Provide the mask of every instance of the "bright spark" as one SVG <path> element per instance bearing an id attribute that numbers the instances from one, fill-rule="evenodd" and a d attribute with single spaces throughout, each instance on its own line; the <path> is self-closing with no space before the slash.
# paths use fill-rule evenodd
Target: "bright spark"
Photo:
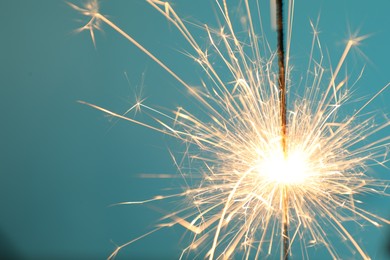
<path id="1" fill-rule="evenodd" d="M 211 259 L 230 259 L 240 252 L 245 259 L 262 258 L 280 251 L 282 242 L 283 208 L 287 207 L 290 242 L 291 254 L 304 259 L 309 258 L 309 248 L 315 245 L 324 245 L 331 258 L 338 259 L 340 253 L 329 238 L 331 234 L 340 238 L 349 250 L 365 259 L 369 257 L 344 223 L 348 220 L 380 226 L 390 221 L 364 209 L 354 197 L 358 194 L 370 194 L 387 195 L 388 181 L 375 179 L 367 173 L 368 165 L 373 163 L 383 165 L 387 162 L 390 136 L 370 143 L 364 142 L 367 138 L 389 127 L 389 121 L 381 125 L 375 125 L 374 118 L 365 118 L 362 112 L 372 100 L 386 89 L 387 85 L 352 115 L 342 117 L 339 111 L 350 97 L 347 87 L 349 82 L 348 77 L 342 77 L 340 72 L 351 49 L 366 37 L 363 36 L 349 40 L 334 70 L 324 62 L 318 31 L 312 23 L 313 37 L 309 63 L 302 97 L 291 87 L 289 94 L 286 143 L 287 155 L 282 152 L 281 141 L 278 81 L 275 58 L 275 52 L 271 51 L 262 31 L 255 32 L 254 20 L 256 16 L 260 20 L 260 2 L 243 0 L 247 30 L 244 41 L 239 38 L 230 19 L 228 6 L 225 0 L 216 0 L 216 6 L 220 13 L 222 27 L 214 30 L 207 26 L 202 26 L 209 38 L 209 47 L 204 50 L 168 2 L 157 0 L 146 1 L 175 26 L 192 47 L 189 55 L 205 71 L 201 89 L 192 87 L 163 62 L 110 20 L 99 12 L 97 2 L 92 0 L 83 9 L 72 4 L 73 8 L 90 17 L 90 21 L 80 30 L 89 30 L 95 43 L 94 29 L 99 29 L 104 22 L 133 44 L 158 64 L 186 88 L 205 113 L 201 118 L 181 107 L 171 116 L 141 102 L 134 105 L 133 109 L 149 111 L 156 124 L 147 124 L 97 106 L 83 102 L 106 113 L 174 137 L 185 142 L 187 149 L 183 160 L 171 154 L 174 161 L 187 186 L 182 193 L 165 196 L 159 195 L 151 199 L 123 204 L 142 204 L 175 199 L 182 197 L 188 204 L 177 211 L 169 213 L 163 218 L 166 222 L 149 233 L 178 224 L 193 232 L 192 242 L 183 251 L 182 257 L 193 255 L 207 257 Z M 293 81 L 291 74 L 290 49 L 294 2 L 290 2 L 287 36 L 286 78 L 288 84 Z M 121 248 L 138 240 L 137 238 L 117 248 L 111 256 L 115 256 Z M 285 207 L 283 199 L 287 194 L 288 201 Z"/>
<path id="2" fill-rule="evenodd" d="M 294 185 L 304 184 L 310 176 L 314 176 L 315 172 L 311 172 L 311 168 L 304 152 L 289 152 L 288 156 L 286 159 L 282 149 L 273 149 L 266 151 L 271 153 L 260 159 L 257 165 L 257 170 L 259 174 L 259 178 L 263 178 L 276 183 L 275 185 Z"/>

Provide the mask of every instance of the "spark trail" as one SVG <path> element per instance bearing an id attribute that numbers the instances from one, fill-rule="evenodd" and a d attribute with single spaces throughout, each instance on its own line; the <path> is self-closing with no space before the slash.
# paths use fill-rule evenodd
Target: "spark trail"
<path id="1" fill-rule="evenodd" d="M 90 21 L 79 30 L 88 30 L 95 44 L 94 30 L 105 23 L 142 51 L 185 87 L 201 108 L 202 116 L 196 116 L 185 108 L 179 108 L 170 115 L 138 101 L 131 109 L 147 111 L 155 121 L 148 124 L 87 102 L 83 103 L 116 117 L 141 125 L 183 141 L 187 147 L 184 157 L 189 159 L 189 164 L 172 154 L 173 159 L 188 186 L 180 193 L 122 204 L 142 204 L 183 199 L 187 204 L 176 211 L 168 213 L 161 221 L 166 221 L 147 234 L 176 225 L 181 225 L 192 233 L 192 239 L 180 257 L 197 256 L 213 259 L 229 259 L 240 255 L 243 259 L 264 258 L 279 252 L 282 258 L 293 257 L 308 259 L 310 247 L 322 245 L 333 259 L 340 258 L 340 252 L 330 237 L 335 236 L 342 240 L 346 248 L 365 259 L 370 258 L 352 234 L 347 222 L 368 223 L 377 226 L 390 223 L 388 219 L 376 215 L 365 209 L 355 197 L 359 194 L 374 194 L 386 197 L 389 180 L 372 178 L 367 171 L 370 164 L 386 165 L 390 136 L 368 143 L 364 141 L 372 135 L 389 129 L 390 121 L 380 125 L 374 125 L 374 118 L 361 114 L 371 101 L 387 89 L 387 85 L 353 113 L 346 117 L 340 116 L 343 106 L 350 97 L 348 93 L 349 77 L 340 75 L 341 70 L 351 49 L 366 37 L 360 36 L 349 40 L 335 69 L 326 70 L 323 54 L 316 27 L 312 24 L 313 36 L 308 71 L 306 75 L 304 93 L 289 92 L 289 106 L 282 105 L 287 101 L 281 99 L 285 94 L 279 83 L 292 81 L 289 57 L 294 3 L 290 1 L 288 6 L 287 37 L 285 75 L 281 78 L 277 69 L 276 52 L 270 49 L 262 30 L 259 1 L 242 0 L 247 26 L 246 37 L 241 38 L 235 31 L 229 13 L 230 7 L 225 0 L 214 1 L 222 22 L 221 29 L 213 29 L 206 25 L 202 26 L 208 37 L 209 48 L 202 49 L 198 41 L 168 2 L 156 0 L 146 0 L 149 4 L 169 21 L 189 43 L 193 55 L 189 54 L 205 73 L 201 89 L 192 87 L 162 61 L 100 12 L 96 1 L 89 2 L 85 7 L 71 6 L 83 14 L 90 17 Z M 117 248 L 110 257 L 115 257 L 119 250 L 145 236 L 145 234 Z M 260 26 L 253 24 L 258 18 Z M 190 174 L 191 183 L 186 177 Z"/>

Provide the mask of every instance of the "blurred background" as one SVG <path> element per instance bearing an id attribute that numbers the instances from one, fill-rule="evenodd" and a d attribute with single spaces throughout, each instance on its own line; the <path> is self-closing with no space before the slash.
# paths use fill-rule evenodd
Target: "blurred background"
<path id="1" fill-rule="evenodd" d="M 114 119 L 77 102 L 83 100 L 123 114 L 134 102 L 137 94 L 141 91 L 149 104 L 170 109 L 186 105 L 184 92 L 179 83 L 145 55 L 107 26 L 103 25 L 103 32 L 96 32 L 96 49 L 88 32 L 75 33 L 76 29 L 84 25 L 87 19 L 68 6 L 65 1 L 41 0 L 0 0 L 0 7 L 0 180 L 0 257 L 6 259 L 73 259 L 106 258 L 119 245 L 152 230 L 161 214 L 144 206 L 134 205 L 110 206 L 120 202 L 146 199 L 159 194 L 168 187 L 180 188 L 180 180 L 143 179 L 138 176 L 145 173 L 177 173 L 168 151 L 182 151 L 181 142 L 131 123 Z M 291 52 L 295 69 L 304 71 L 312 36 L 309 19 L 315 22 L 320 14 L 319 28 L 324 49 L 329 51 L 333 68 L 342 52 L 350 33 L 371 34 L 352 54 L 349 71 L 355 78 L 365 64 L 365 72 L 354 91 L 356 97 L 371 97 L 390 81 L 389 65 L 390 19 L 390 1 L 369 2 L 362 0 L 328 1 L 301 1 L 296 1 Z M 198 70 L 194 62 L 181 53 L 191 48 L 171 25 L 155 10 L 143 0 L 113 0 L 101 2 L 101 11 L 167 64 L 179 75 L 191 84 L 199 84 Z M 187 242 L 182 240 L 184 229 L 177 227 L 152 234 L 120 251 L 119 258 L 148 259 L 177 259 Z M 364 225 L 352 232 L 373 259 L 390 259 L 390 229 L 388 225 L 379 229 Z M 208 0 L 194 1 L 185 0 L 173 2 L 174 8 L 181 17 L 189 21 L 218 27 L 218 23 L 215 19 L 215 4 Z M 389 199 L 368 196 L 361 196 L 366 208 L 388 219 L 390 215 Z M 390 112 L 390 91 L 386 90 L 372 103 L 367 111 L 377 111 L 380 122 L 383 114 Z M 263 23 L 270 43 L 274 44 L 275 32 L 270 28 L 269 1 L 260 1 L 262 5 Z M 375 166 L 370 171 L 383 178 L 390 178 L 389 169 Z M 192 27 L 195 35 L 207 46 L 205 34 Z M 376 139 L 390 134 L 390 128 L 371 138 Z M 73 4 L 82 5 L 86 2 L 74 0 Z M 233 12 L 232 18 L 241 15 Z"/>

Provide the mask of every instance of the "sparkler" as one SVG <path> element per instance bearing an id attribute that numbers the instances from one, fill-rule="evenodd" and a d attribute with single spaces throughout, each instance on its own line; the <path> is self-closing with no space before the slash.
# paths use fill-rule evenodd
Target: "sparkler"
<path id="1" fill-rule="evenodd" d="M 278 55 L 279 77 L 279 85 L 280 97 L 279 101 L 280 103 L 281 125 L 281 144 L 283 152 L 283 158 L 285 161 L 288 157 L 287 144 L 287 108 L 286 94 L 285 69 L 284 53 L 283 22 L 283 4 L 282 0 L 276 0 L 277 26 L 278 43 L 277 50 Z M 283 240 L 283 259 L 286 260 L 288 259 L 289 244 L 288 227 L 288 186 L 284 187 L 282 192 L 283 214 L 282 234 Z"/>
<path id="2" fill-rule="evenodd" d="M 216 5 L 225 24 L 221 29 L 213 29 L 205 24 L 204 29 L 208 36 L 209 48 L 202 49 L 193 35 L 168 2 L 157 0 L 146 1 L 174 25 L 191 46 L 195 54 L 190 56 L 203 70 L 205 75 L 201 89 L 192 87 L 163 62 L 100 12 L 96 1 L 91 1 L 84 8 L 69 4 L 74 8 L 92 19 L 79 31 L 88 30 L 95 44 L 94 30 L 99 29 L 104 22 L 146 54 L 185 87 L 201 108 L 202 118 L 181 107 L 170 116 L 139 101 L 123 115 L 86 102 L 81 102 L 108 114 L 183 140 L 188 147 L 184 157 L 192 162 L 188 165 L 172 154 L 175 163 L 187 186 L 183 192 L 166 196 L 160 195 L 144 201 L 121 203 L 126 204 L 143 204 L 183 197 L 188 203 L 185 207 L 166 215 L 156 229 L 117 248 L 110 257 L 116 256 L 120 249 L 157 230 L 179 224 L 193 233 L 192 241 L 183 251 L 181 257 L 194 254 L 212 259 L 229 259 L 241 251 L 244 259 L 263 258 L 279 250 L 282 260 L 293 254 L 292 245 L 300 245 L 300 258 L 309 258 L 308 247 L 322 244 L 333 259 L 339 258 L 339 253 L 328 236 L 331 232 L 340 237 L 353 253 L 357 252 L 364 260 L 369 258 L 344 223 L 348 218 L 359 223 L 363 221 L 379 226 L 390 221 L 358 206 L 357 194 L 368 193 L 387 195 L 388 181 L 375 179 L 366 173 L 370 162 L 384 165 L 388 160 L 389 136 L 370 143 L 363 142 L 366 138 L 389 127 L 390 121 L 374 127 L 372 118 L 361 119 L 363 111 L 372 100 L 386 90 L 387 85 L 350 116 L 343 118 L 338 113 L 349 97 L 346 87 L 349 81 L 348 77 L 341 78 L 340 71 L 351 48 L 364 40 L 365 36 L 350 39 L 334 71 L 325 69 L 322 50 L 316 27 L 312 25 L 314 31 L 304 94 L 300 97 L 296 91 L 292 104 L 287 108 L 285 83 L 292 80 L 289 63 L 293 2 L 289 3 L 286 58 L 279 58 L 279 73 L 275 72 L 275 56 L 283 54 L 283 39 L 279 41 L 278 52 L 271 52 L 265 40 L 260 41 L 253 22 L 254 16 L 260 17 L 260 6 L 258 2 L 242 1 L 246 14 L 248 43 L 238 37 L 230 18 L 228 5 L 225 0 L 216 0 Z M 148 111 L 156 122 L 148 124 L 126 116 L 128 112 L 137 109 Z M 221 67 L 228 72 L 228 81 L 220 73 Z M 191 181 L 187 179 L 186 167 L 191 167 Z M 319 52 L 318 59 L 313 58 L 315 51 Z M 278 14 L 281 22 L 281 10 L 279 5 Z M 283 30 L 280 23 L 277 30 Z M 331 79 L 326 83 L 325 76 Z"/>

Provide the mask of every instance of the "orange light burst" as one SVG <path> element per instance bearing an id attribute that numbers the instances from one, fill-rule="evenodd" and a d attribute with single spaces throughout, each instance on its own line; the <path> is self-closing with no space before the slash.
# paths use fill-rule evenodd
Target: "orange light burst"
<path id="1" fill-rule="evenodd" d="M 355 198 L 356 194 L 371 193 L 387 195 L 388 181 L 375 179 L 367 174 L 368 164 L 372 162 L 383 165 L 388 161 L 387 154 L 390 136 L 370 143 L 363 142 L 366 138 L 389 127 L 390 122 L 377 126 L 372 117 L 364 119 L 362 112 L 368 104 L 386 89 L 387 85 L 351 115 L 342 118 L 339 112 L 350 97 L 347 86 L 349 82 L 348 76 L 342 77 L 340 71 L 351 48 L 367 37 L 361 36 L 349 40 L 335 69 L 326 70 L 322 49 L 316 28 L 313 24 L 313 35 L 310 59 L 302 96 L 290 88 L 287 119 L 286 156 L 281 145 L 278 75 L 276 68 L 275 52 L 269 50 L 266 40 L 260 41 L 253 24 L 254 16 L 259 16 L 259 2 L 246 0 L 242 2 L 247 23 L 246 41 L 239 38 L 230 19 L 228 5 L 225 0 L 214 1 L 224 23 L 220 29 L 212 29 L 206 25 L 202 26 L 208 35 L 209 48 L 202 49 L 193 35 L 168 2 L 156 0 L 146 0 L 149 4 L 164 16 L 175 26 L 192 47 L 195 54 L 189 56 L 197 62 L 206 75 L 202 88 L 193 88 L 164 63 L 100 12 L 96 1 L 89 2 L 84 8 L 69 4 L 74 8 L 92 19 L 81 30 L 89 30 L 95 43 L 93 29 L 101 29 L 101 24 L 107 24 L 151 58 L 185 87 L 206 113 L 201 118 L 181 107 L 170 116 L 139 101 L 132 109 L 147 110 L 156 123 L 147 124 L 89 103 L 81 102 L 106 113 L 174 137 L 185 142 L 188 147 L 185 157 L 190 159 L 190 165 L 185 165 L 172 156 L 180 173 L 186 178 L 185 168 L 190 167 L 202 176 L 200 180 L 189 183 L 182 193 L 165 196 L 160 195 L 148 200 L 121 204 L 141 204 L 181 197 L 189 203 L 184 207 L 163 217 L 170 222 L 162 224 L 146 235 L 163 228 L 179 224 L 193 233 L 193 240 L 183 251 L 182 257 L 193 254 L 211 259 L 230 259 L 239 252 L 244 259 L 262 258 L 281 251 L 284 207 L 287 208 L 290 239 L 290 248 L 296 245 L 300 246 L 300 258 L 309 258 L 307 247 L 318 245 L 325 246 L 331 257 L 338 260 L 340 253 L 329 238 L 329 231 L 341 238 L 352 253 L 358 253 L 364 260 L 369 258 L 344 223 L 348 219 L 358 222 L 363 221 L 379 226 L 390 221 L 364 209 Z M 291 82 L 291 68 L 289 59 L 293 10 L 294 3 L 290 1 L 287 36 L 286 81 Z M 219 72 L 220 67 L 229 72 L 230 81 L 225 80 Z M 111 256 L 115 256 L 121 248 L 135 242 L 138 238 L 117 248 Z M 296 254 L 291 250 L 290 255 Z"/>

